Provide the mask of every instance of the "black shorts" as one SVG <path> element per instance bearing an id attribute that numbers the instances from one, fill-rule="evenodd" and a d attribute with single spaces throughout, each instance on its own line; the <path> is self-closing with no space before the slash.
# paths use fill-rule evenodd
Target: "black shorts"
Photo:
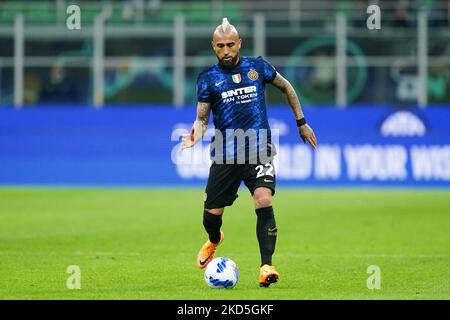
<path id="1" fill-rule="evenodd" d="M 275 195 L 275 170 L 271 161 L 265 164 L 260 163 L 254 164 L 218 164 L 213 162 L 210 169 L 205 195 L 204 204 L 204 208 L 211 209 L 222 208 L 226 206 L 231 206 L 238 196 L 237 192 L 243 180 L 252 195 L 257 187 L 265 187 L 272 190 L 272 195 Z"/>

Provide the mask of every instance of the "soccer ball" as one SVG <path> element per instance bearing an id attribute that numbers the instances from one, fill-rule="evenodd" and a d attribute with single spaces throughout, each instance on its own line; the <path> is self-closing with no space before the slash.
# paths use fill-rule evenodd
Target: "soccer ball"
<path id="1" fill-rule="evenodd" d="M 237 264 L 230 259 L 222 257 L 218 257 L 211 260 L 205 269 L 204 278 L 209 287 L 214 288 L 233 288 L 237 283 L 239 278 Z"/>

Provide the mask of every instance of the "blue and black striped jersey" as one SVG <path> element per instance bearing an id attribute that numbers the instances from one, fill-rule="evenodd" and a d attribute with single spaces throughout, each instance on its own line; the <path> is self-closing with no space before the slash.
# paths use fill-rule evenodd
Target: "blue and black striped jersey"
<path id="1" fill-rule="evenodd" d="M 201 73 L 197 81 L 197 101 L 210 103 L 212 112 L 215 129 L 220 132 L 223 143 L 223 151 L 216 149 L 212 151 L 212 159 L 222 158 L 223 160 L 236 159 L 239 152 L 242 152 L 244 147 L 247 154 L 252 148 L 251 139 L 246 139 L 245 145 L 234 144 L 231 148 L 230 135 L 234 134 L 239 128 L 245 132 L 250 131 L 267 133 L 267 139 L 257 139 L 258 152 L 274 152 L 271 142 L 271 134 L 267 116 L 265 100 L 265 84 L 272 82 L 276 75 L 276 69 L 261 57 L 241 57 L 237 65 L 232 69 L 224 69 L 217 63 Z M 219 137 L 216 130 L 215 140 Z"/>

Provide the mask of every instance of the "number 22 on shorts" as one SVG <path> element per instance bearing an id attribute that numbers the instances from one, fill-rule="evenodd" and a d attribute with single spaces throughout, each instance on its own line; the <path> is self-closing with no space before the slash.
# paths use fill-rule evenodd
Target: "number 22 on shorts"
<path id="1" fill-rule="evenodd" d="M 256 178 L 259 178 L 263 176 L 269 176 L 274 177 L 273 170 L 274 172 L 274 168 L 272 164 L 270 163 L 268 163 L 264 165 L 259 165 L 255 167 L 255 171 L 256 169 L 258 172 Z"/>

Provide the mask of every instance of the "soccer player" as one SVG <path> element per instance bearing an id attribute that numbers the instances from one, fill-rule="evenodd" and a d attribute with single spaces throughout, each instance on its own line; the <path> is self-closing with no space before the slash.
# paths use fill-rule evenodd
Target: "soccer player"
<path id="1" fill-rule="evenodd" d="M 199 268 L 203 268 L 212 260 L 218 246 L 224 239 L 224 234 L 221 230 L 224 207 L 232 205 L 236 198 L 240 184 L 243 180 L 253 197 L 257 219 L 256 232 L 260 250 L 261 260 L 259 280 L 260 287 L 267 287 L 278 280 L 280 275 L 272 264 L 272 256 L 275 250 L 277 230 L 272 203 L 272 197 L 275 192 L 275 176 L 272 161 L 276 151 L 272 144 L 265 103 L 265 85 L 270 83 L 282 92 L 294 114 L 300 136 L 304 143 L 308 142 L 314 149 L 318 145 L 312 128 L 307 124 L 294 88 L 275 68 L 261 57 L 241 57 L 239 53 L 242 41 L 235 27 L 228 22 L 227 18 L 223 18 L 222 24 L 215 29 L 211 44 L 219 62 L 199 74 L 197 82 L 197 116 L 191 131 L 182 137 L 182 149 L 191 147 L 201 140 L 208 127 L 210 114 L 212 110 L 215 133 L 211 146 L 212 163 L 204 197 L 203 225 L 209 237 L 198 253 L 196 263 Z M 257 135 L 255 140 L 248 132 L 252 131 L 258 133 L 265 133 L 265 137 Z M 245 136 L 237 146 L 229 143 L 241 138 L 243 131 Z"/>

